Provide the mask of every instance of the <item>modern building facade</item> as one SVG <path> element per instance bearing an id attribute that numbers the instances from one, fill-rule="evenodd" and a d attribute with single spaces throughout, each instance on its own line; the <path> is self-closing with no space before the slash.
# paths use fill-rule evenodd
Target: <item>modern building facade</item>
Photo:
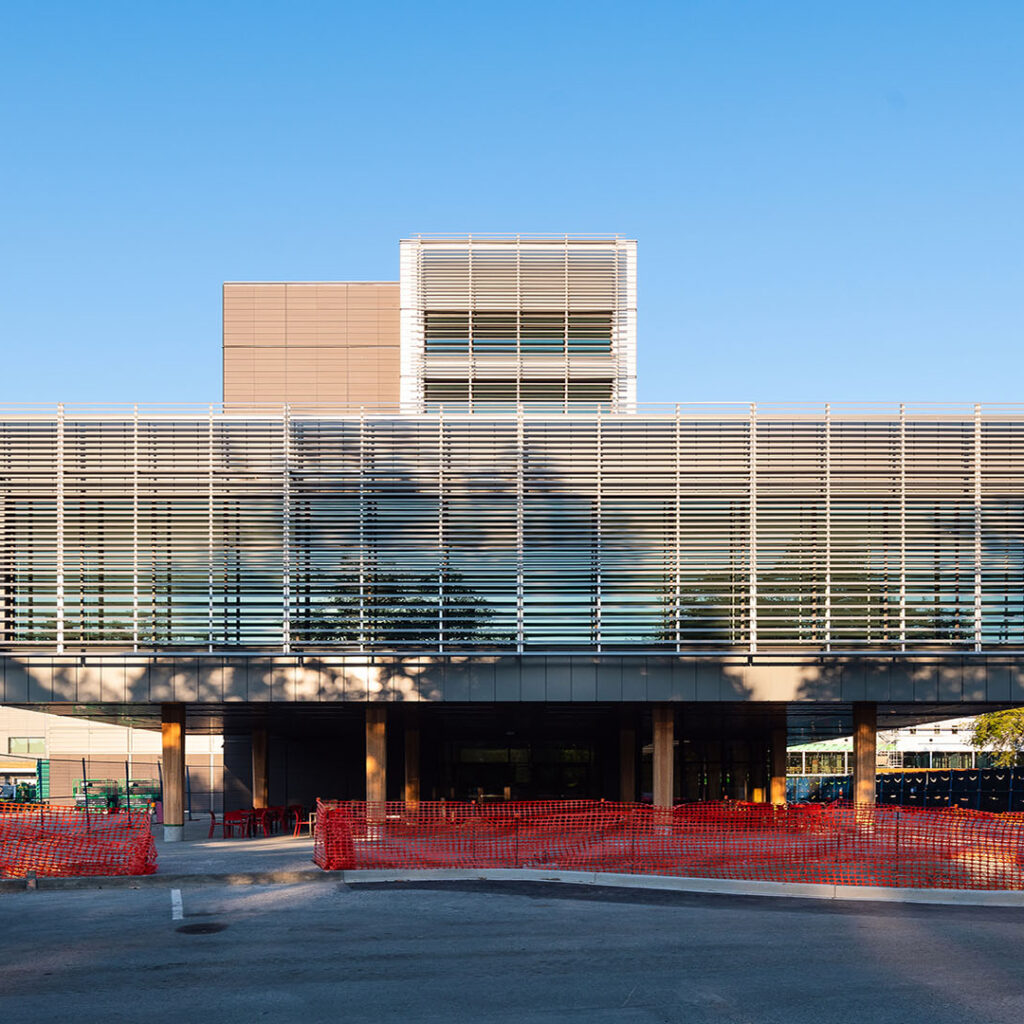
<path id="1" fill-rule="evenodd" d="M 996 755 L 975 749 L 972 743 L 974 718 L 958 718 L 879 732 L 877 738 L 877 763 L 880 770 L 941 770 L 992 769 Z M 836 776 L 852 773 L 853 757 L 852 737 L 847 736 L 824 740 L 802 742 L 789 747 L 788 774 L 800 776 Z"/>
<path id="2" fill-rule="evenodd" d="M 160 779 L 161 737 L 151 728 L 134 728 L 65 715 L 59 716 L 21 708 L 1 707 L 0 712 L 0 778 L 7 777 L 12 781 L 31 781 L 39 797 L 55 804 L 74 804 L 82 780 L 112 780 L 124 786 L 127 780 L 137 785 L 147 782 L 158 788 Z M 195 815 L 205 815 L 208 810 L 220 811 L 224 801 L 223 743 L 220 735 L 198 734 L 190 737 L 186 761 L 185 807 Z"/>
<path id="3" fill-rule="evenodd" d="M 221 733 L 235 803 L 310 801 L 313 797 L 514 798 L 783 799 L 787 741 L 855 732 L 859 779 L 873 791 L 875 729 L 1004 707 L 1024 698 L 1024 408 L 683 404 L 645 407 L 635 404 L 635 243 L 618 239 L 408 239 L 401 247 L 399 365 L 387 383 L 398 402 L 321 400 L 278 369 L 281 349 L 302 348 L 287 311 L 259 345 L 255 328 L 226 322 L 263 287 L 282 293 L 353 285 L 225 286 L 225 405 L 189 411 L 42 409 L 0 415 L 0 637 L 4 702 L 115 721 L 163 723 L 171 757 L 182 730 Z M 389 348 L 380 324 L 323 326 L 311 312 L 301 327 L 331 350 Z M 251 349 L 261 388 L 245 405 L 229 376 L 228 347 Z"/>
<path id="4" fill-rule="evenodd" d="M 337 406 L 408 412 L 444 407 L 463 411 L 529 405 L 555 409 L 586 406 L 625 410 L 636 402 L 636 242 L 613 236 L 418 236 L 400 242 L 401 280 L 394 282 L 229 282 L 223 286 L 223 396 L 226 407 L 264 402 L 306 407 Z"/>

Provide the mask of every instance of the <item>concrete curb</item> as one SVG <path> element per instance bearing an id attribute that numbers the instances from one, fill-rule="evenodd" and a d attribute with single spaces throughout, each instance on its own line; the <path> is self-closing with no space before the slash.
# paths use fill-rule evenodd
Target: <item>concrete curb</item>
<path id="1" fill-rule="evenodd" d="M 721 895 L 738 895 L 826 900 L 847 900 L 875 902 L 972 906 L 1024 907 L 1024 890 L 972 890 L 932 889 L 754 881 L 692 877 L 658 876 L 594 872 L 550 871 L 532 869 L 440 870 L 405 871 L 364 869 L 335 872 L 348 884 L 371 882 L 459 881 L 472 880 L 548 882 L 582 885 Z"/>
<path id="2" fill-rule="evenodd" d="M 331 872 L 314 867 L 306 869 L 276 870 L 252 872 L 202 873 L 191 874 L 175 873 L 157 873 L 148 875 L 52 877 L 40 877 L 36 879 L 36 888 L 40 890 L 56 890 L 130 888 L 216 884 L 247 885 L 296 884 L 314 882 L 341 881 L 343 872 Z M 0 883 L 0 892 L 22 892 L 28 888 L 25 879 L 2 879 Z"/>
<path id="3" fill-rule="evenodd" d="M 512 881 L 567 884 L 715 895 L 732 895 L 827 900 L 967 906 L 1024 907 L 1024 890 L 955 890 L 819 884 L 568 871 L 547 871 L 539 869 L 435 869 L 415 870 L 371 869 L 328 871 L 315 868 L 254 872 L 183 874 L 156 874 L 141 876 L 92 876 L 65 878 L 38 877 L 36 885 L 39 890 L 107 889 L 219 884 L 238 885 L 260 885 L 341 882 L 348 884 L 416 882 Z M 28 887 L 25 879 L 0 879 L 0 892 L 24 892 Z"/>

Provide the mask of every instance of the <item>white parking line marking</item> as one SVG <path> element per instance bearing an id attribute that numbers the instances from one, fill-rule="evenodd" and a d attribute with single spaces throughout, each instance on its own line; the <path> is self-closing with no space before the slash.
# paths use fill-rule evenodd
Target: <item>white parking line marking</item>
<path id="1" fill-rule="evenodd" d="M 171 889 L 171 913 L 172 921 L 183 920 L 183 903 L 180 889 Z"/>

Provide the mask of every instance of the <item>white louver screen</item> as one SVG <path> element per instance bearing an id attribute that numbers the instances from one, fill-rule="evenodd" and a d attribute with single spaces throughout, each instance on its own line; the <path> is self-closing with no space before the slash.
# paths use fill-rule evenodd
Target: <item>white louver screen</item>
<path id="1" fill-rule="evenodd" d="M 539 412 L 404 415 L 382 412 L 93 412 L 69 409 L 0 414 L 0 642 L 5 649 L 390 650 L 819 650 L 996 649 L 1024 644 L 1024 410 L 868 410 L 681 406 L 614 415 Z"/>
<path id="2" fill-rule="evenodd" d="M 416 237 L 401 242 L 402 369 L 401 396 L 406 409 L 433 409 L 443 404 L 467 411 L 528 403 L 558 409 L 585 407 L 623 412 L 636 401 L 636 242 L 615 237 L 558 236 L 550 238 L 476 235 L 459 238 Z M 521 386 L 527 380 L 541 381 L 553 386 L 540 391 Z M 575 380 L 589 383 L 585 389 L 573 389 Z"/>

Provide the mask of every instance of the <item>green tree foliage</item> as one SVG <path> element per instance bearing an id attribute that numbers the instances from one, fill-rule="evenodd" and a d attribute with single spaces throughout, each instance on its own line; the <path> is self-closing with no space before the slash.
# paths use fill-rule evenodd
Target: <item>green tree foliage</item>
<path id="1" fill-rule="evenodd" d="M 991 752 L 996 765 L 1002 767 L 1010 767 L 1016 764 L 1024 747 L 1024 708 L 989 713 L 979 716 L 974 723 L 971 738 L 972 745 L 978 750 Z"/>
<path id="2" fill-rule="evenodd" d="M 361 589 L 357 577 L 348 575 L 330 588 L 328 600 L 305 608 L 300 604 L 293 625 L 293 640 L 306 643 L 355 644 L 361 641 L 368 647 L 380 649 L 430 646 L 436 642 L 442 629 L 445 644 L 500 644 L 509 640 L 490 626 L 494 611 L 482 597 L 465 585 L 458 573 L 446 572 L 442 577 L 376 570 L 365 573 Z"/>
<path id="3" fill-rule="evenodd" d="M 781 559 L 778 565 L 759 571 L 757 604 L 758 630 L 761 641 L 825 643 L 829 626 L 833 645 L 855 647 L 886 646 L 900 641 L 900 611 L 898 586 L 873 578 L 869 572 L 833 575 L 830 615 L 826 620 L 825 585 L 820 569 Z M 679 643 L 684 647 L 717 644 L 724 647 L 745 643 L 749 622 L 748 594 L 749 578 L 745 571 L 725 570 L 685 582 L 678 594 L 668 580 L 657 592 L 661 608 L 661 627 L 653 642 L 675 642 L 677 622 Z M 916 646 L 968 647 L 974 644 L 974 621 L 928 604 L 907 602 L 905 641 Z"/>
<path id="4" fill-rule="evenodd" d="M 697 580 L 689 580 L 677 591 L 669 581 L 658 590 L 658 597 L 661 607 L 660 628 L 654 638 L 640 638 L 641 642 L 674 646 L 677 641 L 682 647 L 718 646 L 725 647 L 742 643 L 745 635 L 747 617 L 746 600 L 746 579 L 726 571 L 706 575 Z"/>

